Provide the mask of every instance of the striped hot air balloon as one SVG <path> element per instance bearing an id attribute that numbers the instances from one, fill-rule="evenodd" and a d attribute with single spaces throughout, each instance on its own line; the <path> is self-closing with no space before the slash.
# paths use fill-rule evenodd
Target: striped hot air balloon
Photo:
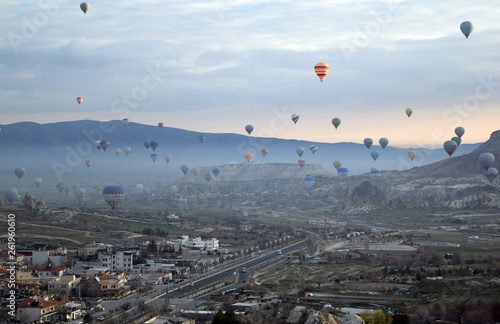
<path id="1" fill-rule="evenodd" d="M 319 62 L 315 65 L 314 70 L 315 72 L 319 78 L 322 83 L 323 80 L 329 72 L 330 69 L 328 64 L 324 62 Z"/>

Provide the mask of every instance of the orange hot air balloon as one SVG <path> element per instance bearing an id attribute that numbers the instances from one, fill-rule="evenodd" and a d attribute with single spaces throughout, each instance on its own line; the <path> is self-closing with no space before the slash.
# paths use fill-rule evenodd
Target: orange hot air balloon
<path id="1" fill-rule="evenodd" d="M 250 162 L 252 160 L 253 156 L 254 155 L 250 152 L 246 152 L 244 155 L 245 160 L 248 162 Z"/>
<path id="2" fill-rule="evenodd" d="M 76 100 L 78 104 L 81 104 L 83 101 L 83 97 L 77 97 Z"/>
<path id="3" fill-rule="evenodd" d="M 315 72 L 319 78 L 321 82 L 322 82 L 325 77 L 329 72 L 330 69 L 328 64 L 324 62 L 319 62 L 315 65 L 314 70 Z"/>

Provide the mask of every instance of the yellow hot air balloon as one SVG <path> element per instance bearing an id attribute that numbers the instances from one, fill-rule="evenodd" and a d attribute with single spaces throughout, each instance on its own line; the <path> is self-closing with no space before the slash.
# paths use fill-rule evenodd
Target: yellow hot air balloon
<path id="1" fill-rule="evenodd" d="M 246 152 L 244 155 L 245 160 L 248 162 L 250 162 L 252 160 L 253 156 L 254 155 L 250 152 Z"/>
<path id="2" fill-rule="evenodd" d="M 319 78 L 322 83 L 323 80 L 329 72 L 330 69 L 328 64 L 324 62 L 319 62 L 315 65 L 314 70 L 315 72 Z"/>
<path id="3" fill-rule="evenodd" d="M 413 112 L 412 108 L 407 108 L 405 111 L 405 112 L 409 118 L 411 116 Z"/>
<path id="4" fill-rule="evenodd" d="M 408 156 L 410 159 L 410 160 L 414 161 L 413 160 L 416 156 L 416 152 L 414 151 L 410 151 L 409 153 L 408 151 Z"/>

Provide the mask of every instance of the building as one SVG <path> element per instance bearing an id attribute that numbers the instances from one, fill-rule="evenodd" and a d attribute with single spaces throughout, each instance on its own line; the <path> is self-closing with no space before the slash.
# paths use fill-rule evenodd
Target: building
<path id="1" fill-rule="evenodd" d="M 17 319 L 29 323 L 34 322 L 38 323 L 51 322 L 56 320 L 58 316 L 58 306 L 60 305 L 60 301 L 26 298 L 21 301 L 17 308 Z"/>
<path id="2" fill-rule="evenodd" d="M 81 279 L 76 277 L 75 275 L 63 275 L 48 282 L 48 293 L 52 295 L 71 296 L 78 296 L 78 286 Z"/>
<path id="3" fill-rule="evenodd" d="M 64 273 L 66 268 L 49 264 L 47 266 L 43 266 L 37 267 L 35 268 L 38 275 L 42 284 L 46 284 L 50 281 L 61 277 Z"/>
<path id="4" fill-rule="evenodd" d="M 99 263 L 101 267 L 108 267 L 113 271 L 117 270 L 121 270 L 132 271 L 133 265 L 134 256 L 135 252 L 131 251 L 123 251 L 115 250 L 110 253 L 99 253 Z"/>
<path id="5" fill-rule="evenodd" d="M 112 245 L 101 243 L 103 242 L 94 242 L 90 243 L 85 243 L 78 246 L 77 255 L 78 256 L 79 256 L 81 260 L 98 260 L 98 257 L 99 253 L 108 253 L 108 254 L 112 253 Z"/>
<path id="6" fill-rule="evenodd" d="M 93 295 L 108 298 L 120 298 L 125 292 L 124 284 L 125 284 L 127 280 L 126 273 L 122 272 L 114 275 L 101 275 L 90 278 L 84 283 L 86 287 Z"/>
<path id="7" fill-rule="evenodd" d="M 219 250 L 219 240 L 215 238 L 211 238 L 210 240 L 202 240 L 201 237 L 190 238 L 186 235 L 181 235 L 183 236 L 179 237 L 177 241 L 181 244 L 182 247 L 190 249 L 195 249 L 209 251 L 215 251 Z"/>
<path id="8" fill-rule="evenodd" d="M 17 252 L 24 255 L 24 260 L 27 265 L 41 265 L 49 263 L 59 266 L 64 266 L 67 261 L 67 249 L 59 245 L 47 244 L 43 244 L 39 243 L 23 249 L 18 249 Z"/>

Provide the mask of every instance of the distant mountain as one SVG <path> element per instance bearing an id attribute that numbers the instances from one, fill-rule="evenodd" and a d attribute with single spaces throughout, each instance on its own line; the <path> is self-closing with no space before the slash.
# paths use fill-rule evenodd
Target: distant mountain
<path id="1" fill-rule="evenodd" d="M 295 165 L 299 159 L 295 149 L 302 147 L 306 150 L 302 157 L 307 164 L 322 165 L 327 172 L 336 175 L 336 169 L 331 165 L 334 160 L 341 160 L 344 167 L 348 168 L 352 176 L 369 172 L 372 166 L 382 170 L 405 170 L 443 160 L 443 165 L 477 149 L 480 144 L 462 144 L 450 161 L 443 149 L 414 148 L 417 152 L 417 158 L 411 162 L 407 156 L 408 149 L 389 146 L 384 149 L 375 144 L 368 150 L 363 144 L 353 143 L 324 143 L 274 138 L 263 138 L 234 134 L 202 133 L 167 127 L 161 129 L 155 126 L 131 123 L 126 126 L 120 121 L 103 122 L 86 120 L 46 124 L 40 124 L 29 122 L 1 125 L 0 142 L 0 168 L 2 184 L 6 186 L 26 185 L 25 180 L 31 182 L 34 177 L 44 178 L 44 184 L 52 185 L 59 181 L 72 182 L 96 182 L 113 183 L 127 179 L 131 182 L 173 182 L 182 177 L 181 165 L 186 164 L 190 167 L 211 167 L 247 163 L 243 157 L 245 152 L 253 152 L 253 159 L 249 164 L 281 163 Z M 106 138 L 111 144 L 106 151 L 96 149 L 95 142 Z M 22 180 L 17 179 L 13 171 L 18 165 L 26 168 L 26 173 Z M 159 145 L 155 152 L 145 147 L 143 142 L 156 140 Z M 378 150 L 379 156 L 375 162 L 370 155 L 373 150 Z M 318 146 L 318 150 L 314 155 L 309 149 L 313 144 Z M 129 147 L 133 150 L 127 157 L 124 152 L 124 147 Z M 151 159 L 152 152 L 159 155 L 155 163 Z M 264 157 L 261 153 L 263 147 L 268 148 L 268 154 Z M 118 157 L 114 153 L 115 148 L 119 148 L 123 151 Z M 169 155 L 173 158 L 168 164 L 164 159 L 165 155 Z M 88 168 L 84 165 L 87 159 L 92 161 L 92 165 Z M 200 135 L 205 137 L 204 143 L 200 142 Z"/>

